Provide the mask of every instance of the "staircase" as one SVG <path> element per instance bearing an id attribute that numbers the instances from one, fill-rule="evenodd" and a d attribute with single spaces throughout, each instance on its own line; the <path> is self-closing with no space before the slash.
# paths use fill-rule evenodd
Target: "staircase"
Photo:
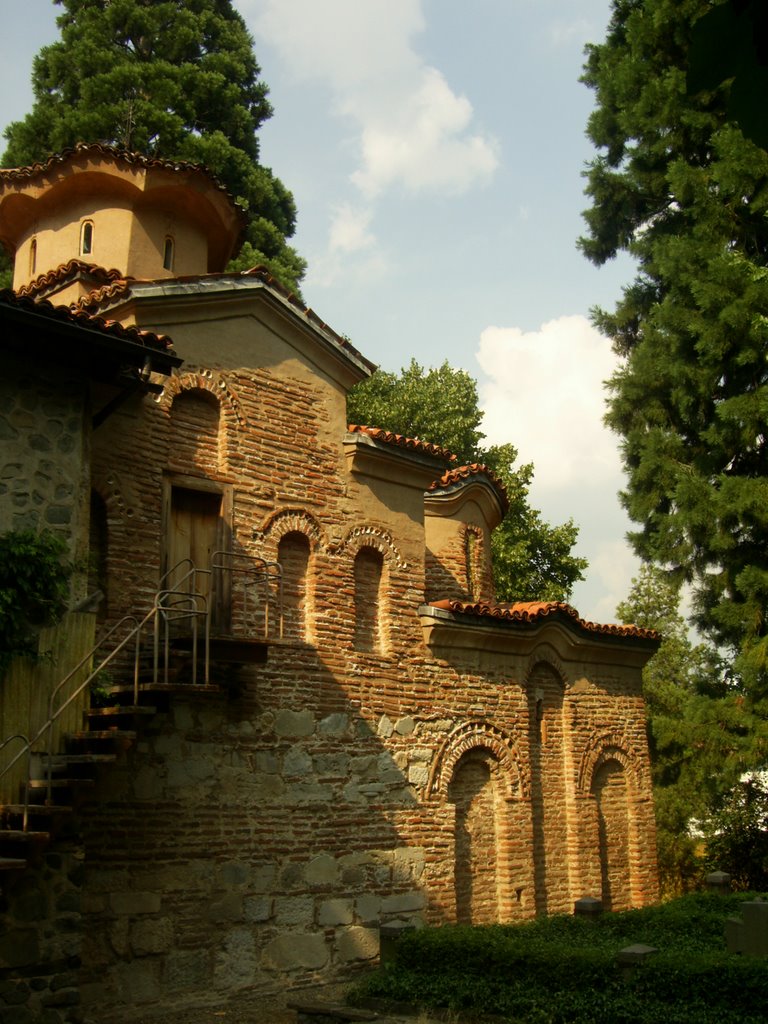
<path id="1" fill-rule="evenodd" d="M 20 745 L 21 749 L 4 765 L 0 760 L 0 778 L 24 757 L 27 762 L 26 781 L 20 785 L 19 802 L 0 804 L 0 874 L 18 872 L 39 861 L 45 848 L 69 825 L 79 804 L 95 785 L 100 770 L 116 761 L 135 742 L 142 725 L 160 710 L 166 709 L 174 693 L 210 696 L 224 693 L 227 686 L 210 684 L 212 664 L 221 682 L 228 678 L 233 664 L 266 662 L 269 637 L 269 587 L 277 580 L 276 621 L 282 635 L 282 598 L 279 566 L 237 555 L 238 562 L 215 551 L 210 570 L 197 570 L 188 560 L 173 568 L 174 585 L 166 588 L 164 579 L 149 612 L 140 620 L 130 615 L 111 627 L 87 656 L 57 685 L 50 697 L 48 719 L 30 736 L 17 734 L 0 742 L 0 755 Z M 240 602 L 231 578 L 226 581 L 241 620 L 224 635 L 212 636 L 208 603 L 196 585 L 199 574 L 211 575 L 212 571 L 241 579 Z M 108 668 L 119 673 L 122 683 L 107 689 L 106 705 L 85 710 L 82 730 L 64 734 L 61 750 L 51 751 L 54 721 Z M 266 586 L 265 614 L 257 629 L 248 623 L 248 594 L 257 586 Z M 42 743 L 48 748 L 43 754 L 33 749 Z"/>

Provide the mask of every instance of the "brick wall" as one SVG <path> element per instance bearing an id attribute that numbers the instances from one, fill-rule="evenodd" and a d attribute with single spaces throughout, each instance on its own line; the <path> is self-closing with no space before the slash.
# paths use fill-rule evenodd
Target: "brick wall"
<path id="1" fill-rule="evenodd" d="M 169 485 L 221 494 L 221 532 L 233 551 L 284 563 L 285 638 L 270 647 L 267 664 L 241 667 L 231 696 L 176 700 L 153 720 L 124 761 L 104 774 L 95 798 L 82 814 L 86 862 L 83 902 L 86 947 L 82 998 L 117 1020 L 145 1004 L 179 1006 L 325 979 L 367 963 L 377 954 L 377 925 L 391 920 L 523 920 L 539 912 L 571 912 L 574 899 L 610 890 L 614 907 L 656 899 L 653 823 L 638 662 L 551 624 L 519 635 L 510 630 L 427 646 L 418 610 L 425 598 L 425 524 L 366 499 L 365 478 L 349 479 L 341 454 L 339 388 L 304 365 L 286 372 L 270 341 L 270 365 L 251 369 L 188 365 L 159 398 L 129 402 L 104 425 L 95 441 L 94 480 L 106 507 L 111 618 L 149 607 L 167 542 Z M 458 519 L 449 526 L 453 540 L 432 548 L 460 595 L 488 587 L 486 539 Z M 439 579 L 427 561 L 427 595 L 437 598 Z M 184 333 L 174 332 L 183 356 Z"/>

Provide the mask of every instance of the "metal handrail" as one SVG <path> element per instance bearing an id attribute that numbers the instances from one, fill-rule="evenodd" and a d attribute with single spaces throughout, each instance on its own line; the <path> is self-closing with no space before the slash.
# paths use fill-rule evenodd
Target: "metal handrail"
<path id="1" fill-rule="evenodd" d="M 24 789 L 24 807 L 22 829 L 27 831 L 32 758 L 34 745 L 47 733 L 46 803 L 52 804 L 52 757 L 51 750 L 54 724 L 64 712 L 90 685 L 107 666 L 134 640 L 133 663 L 133 704 L 138 703 L 142 633 L 148 623 L 152 621 L 153 683 L 158 684 L 160 676 L 160 641 L 163 633 L 163 681 L 168 682 L 171 622 L 190 620 L 192 633 L 192 685 L 197 685 L 199 624 L 202 619 L 204 685 L 209 685 L 210 669 L 210 609 L 207 597 L 195 589 L 181 589 L 187 582 L 196 588 L 199 576 L 210 576 L 218 570 L 225 570 L 231 573 L 253 574 L 253 578 L 244 582 L 243 589 L 246 611 L 248 586 L 263 585 L 266 589 L 265 612 L 265 635 L 268 635 L 270 584 L 276 580 L 280 632 L 283 636 L 282 595 L 282 574 L 280 565 L 249 556 L 219 551 L 213 553 L 210 570 L 197 569 L 190 558 L 183 559 L 164 574 L 151 608 L 141 620 L 132 615 L 123 617 L 109 629 L 53 690 L 48 700 L 48 718 L 33 735 L 15 734 L 0 742 L 0 752 L 15 739 L 23 743 L 22 748 L 6 766 L 0 769 L 1 779 L 27 754 L 27 779 Z M 130 625 L 128 633 L 88 672 L 83 680 L 57 708 L 56 703 L 59 694 L 86 665 L 92 665 L 94 656 L 115 634 Z M 184 566 L 187 570 L 173 587 L 163 588 L 164 584 Z"/>
<path id="2" fill-rule="evenodd" d="M 31 767 L 32 751 L 28 736 L 24 734 L 18 733 L 8 737 L 0 743 L 0 752 L 15 740 L 21 740 L 25 742 L 25 746 L 17 757 L 4 769 L 0 773 L 1 778 L 19 759 L 27 751 L 27 780 L 24 786 L 24 793 L 22 823 L 22 831 L 27 831 L 29 796 L 29 780 L 31 773 Z"/>
<path id="3" fill-rule="evenodd" d="M 283 638 L 284 623 L 283 616 L 283 591 L 282 568 L 279 562 L 270 562 L 260 557 L 226 550 L 217 550 L 212 553 L 210 565 L 215 588 L 218 577 L 217 572 L 221 570 L 229 572 L 232 577 L 238 575 L 245 578 L 242 585 L 243 601 L 243 617 L 245 624 L 249 622 L 248 605 L 249 588 L 259 588 L 263 595 L 264 618 L 263 637 L 267 638 L 270 633 L 270 596 L 271 584 L 275 582 L 277 594 L 277 610 L 280 640 Z M 258 606 L 258 591 L 256 601 Z"/>

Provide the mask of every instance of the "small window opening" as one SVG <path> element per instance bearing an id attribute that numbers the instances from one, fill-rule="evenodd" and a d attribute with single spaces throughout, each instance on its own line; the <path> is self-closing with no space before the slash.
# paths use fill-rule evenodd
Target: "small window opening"
<path id="1" fill-rule="evenodd" d="M 170 236 L 166 236 L 164 243 L 163 256 L 163 267 L 167 270 L 174 270 L 174 239 Z"/>
<path id="2" fill-rule="evenodd" d="M 93 249 L 93 223 L 90 221 L 84 221 L 81 228 L 80 253 L 82 255 L 88 255 L 92 253 Z"/>
<path id="3" fill-rule="evenodd" d="M 30 245 L 29 266 L 29 271 L 30 275 L 34 275 L 36 271 L 37 249 L 37 242 L 36 238 L 33 238 Z"/>

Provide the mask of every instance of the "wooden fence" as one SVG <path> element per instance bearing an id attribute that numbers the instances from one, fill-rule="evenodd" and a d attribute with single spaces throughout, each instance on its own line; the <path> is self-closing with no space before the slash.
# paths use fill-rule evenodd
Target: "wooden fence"
<path id="1" fill-rule="evenodd" d="M 96 618 L 94 613 L 68 612 L 58 625 L 44 629 L 40 633 L 38 649 L 43 658 L 37 662 L 20 658 L 14 661 L 0 682 L 0 744 L 8 737 L 18 734 L 31 738 L 49 718 L 49 703 L 52 693 L 63 679 L 94 647 Z M 89 703 L 88 688 L 64 711 L 54 724 L 51 739 L 51 753 L 62 751 L 64 734 L 83 729 L 83 714 Z M 20 785 L 27 774 L 27 758 L 22 758 L 12 769 L 0 778 L 0 804 L 20 802 Z M 90 667 L 86 664 L 56 697 L 53 709 L 54 713 L 86 677 Z M 21 741 L 14 741 L 0 752 L 0 772 L 16 756 L 23 745 Z M 47 751 L 48 737 L 47 731 L 32 747 L 35 752 Z"/>

